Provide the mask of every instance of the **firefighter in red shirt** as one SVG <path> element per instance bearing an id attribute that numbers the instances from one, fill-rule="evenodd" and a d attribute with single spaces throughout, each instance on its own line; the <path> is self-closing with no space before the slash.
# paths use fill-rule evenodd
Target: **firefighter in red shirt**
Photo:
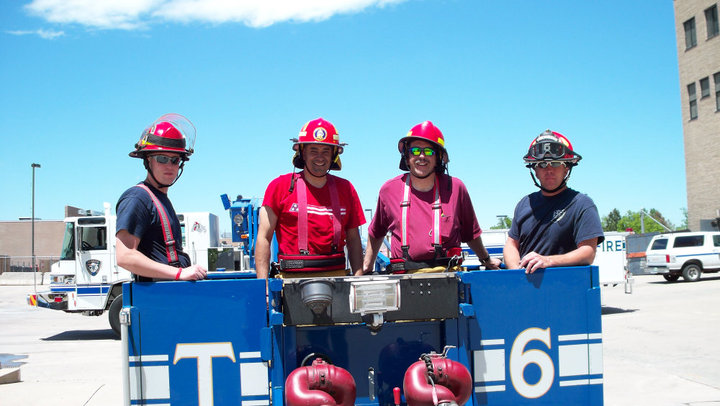
<path id="1" fill-rule="evenodd" d="M 267 188 L 259 216 L 259 229 L 255 252 L 257 278 L 267 278 L 270 273 L 271 244 L 274 233 L 278 243 L 278 264 L 272 264 L 283 277 L 330 276 L 344 276 L 361 270 L 363 254 L 359 228 L 365 221 L 364 213 L 356 191 L 350 182 L 342 178 L 329 174 L 329 170 L 341 170 L 340 156 L 345 144 L 340 143 L 338 134 L 333 124 L 319 117 L 305 124 L 296 139 L 292 139 L 294 152 L 293 165 L 302 171 L 282 175 L 272 181 Z M 351 270 L 346 269 L 345 247 Z"/>

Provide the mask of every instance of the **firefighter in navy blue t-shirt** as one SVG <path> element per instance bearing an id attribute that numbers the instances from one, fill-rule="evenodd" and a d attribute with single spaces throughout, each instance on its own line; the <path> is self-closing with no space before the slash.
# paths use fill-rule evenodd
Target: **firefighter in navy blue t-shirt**
<path id="1" fill-rule="evenodd" d="M 511 269 L 524 268 L 528 274 L 542 268 L 579 265 L 589 265 L 593 262 L 598 244 L 604 240 L 603 231 L 596 206 L 588 196 L 566 187 L 572 169 L 582 157 L 574 151 L 570 141 L 560 133 L 547 130 L 534 139 L 524 159 L 534 182 L 541 190 L 524 197 L 516 206 L 511 227 L 504 249 L 504 259 L 507 267 Z"/>
<path id="2" fill-rule="evenodd" d="M 206 269 L 198 265 L 192 265 L 189 256 L 182 251 L 182 240 L 180 223 L 167 194 L 169 187 L 173 185 L 181 175 L 185 163 L 193 152 L 193 146 L 196 134 L 194 126 L 183 116 L 176 114 L 166 114 L 145 129 L 130 156 L 142 159 L 147 173 L 145 180 L 125 191 L 118 201 L 116 209 L 117 217 L 116 235 L 117 261 L 118 265 L 134 273 L 138 281 L 159 280 L 194 280 L 203 279 L 207 273 Z"/>

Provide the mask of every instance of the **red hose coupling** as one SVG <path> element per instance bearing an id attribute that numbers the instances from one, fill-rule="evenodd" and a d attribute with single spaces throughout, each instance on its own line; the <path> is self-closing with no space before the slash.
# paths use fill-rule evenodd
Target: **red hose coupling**
<path id="1" fill-rule="evenodd" d="M 312 366 L 298 367 L 288 375 L 285 385 L 285 400 L 287 406 L 326 406 L 330 405 L 347 406 L 353 406 L 356 396 L 356 386 L 353 378 L 347 370 L 328 364 L 320 358 L 313 360 Z"/>
<path id="2" fill-rule="evenodd" d="M 461 406 L 468 402 L 472 393 L 472 378 L 466 367 L 461 363 L 436 355 L 431 358 L 432 366 L 432 371 L 429 371 L 428 365 L 422 360 L 414 363 L 408 368 L 404 376 L 403 384 L 405 397 L 408 406 L 433 406 L 445 403 L 450 404 L 454 403 Z"/>

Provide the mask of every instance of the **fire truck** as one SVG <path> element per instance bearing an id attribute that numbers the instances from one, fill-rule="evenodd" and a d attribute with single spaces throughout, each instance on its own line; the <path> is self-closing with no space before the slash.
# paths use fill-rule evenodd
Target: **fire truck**
<path id="1" fill-rule="evenodd" d="M 284 406 L 345 405 L 603 405 L 603 386 L 600 278 L 597 266 L 543 269 L 528 275 L 522 270 L 475 270 L 427 274 L 375 274 L 359 276 L 259 280 L 251 270 L 210 272 L 206 281 L 127 282 L 122 285 L 123 307 L 120 313 L 122 341 L 124 404 Z M 257 206 L 248 200 L 222 198 L 233 225 L 233 241 L 246 243 L 249 265 L 257 227 Z"/>

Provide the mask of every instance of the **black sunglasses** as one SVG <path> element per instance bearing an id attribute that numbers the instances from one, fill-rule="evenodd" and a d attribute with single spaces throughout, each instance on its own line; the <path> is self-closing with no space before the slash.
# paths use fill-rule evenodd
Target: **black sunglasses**
<path id="1" fill-rule="evenodd" d="M 163 155 L 152 155 L 148 157 L 154 159 L 157 163 L 162 164 L 166 164 L 170 163 L 174 165 L 178 165 L 181 160 L 181 158 L 177 156 L 171 157 L 170 157 Z"/>

